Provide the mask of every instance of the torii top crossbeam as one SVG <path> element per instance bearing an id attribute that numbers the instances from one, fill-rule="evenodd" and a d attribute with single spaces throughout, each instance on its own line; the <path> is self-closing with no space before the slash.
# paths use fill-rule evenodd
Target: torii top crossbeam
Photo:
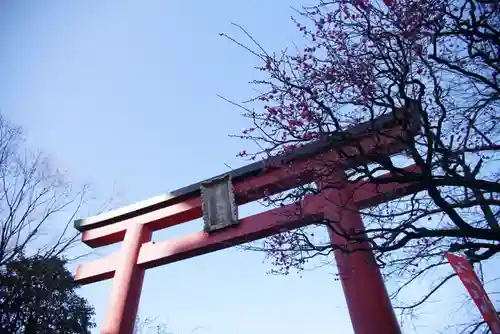
<path id="1" fill-rule="evenodd" d="M 315 160 L 331 163 L 338 161 L 345 168 L 353 167 L 368 160 L 370 154 L 392 154 L 397 153 L 403 149 L 402 136 L 410 138 L 418 131 L 419 125 L 418 107 L 412 105 L 407 109 L 397 109 L 393 112 L 371 121 L 362 123 L 338 134 L 334 134 L 312 143 L 299 148 L 290 153 L 253 163 L 214 177 L 218 178 L 229 173 L 234 185 L 238 204 L 243 204 L 260 199 L 265 195 L 279 192 L 314 181 L 315 175 L 311 172 L 313 168 L 311 162 Z M 108 212 L 84 219 L 75 220 L 74 225 L 78 231 L 83 232 L 106 226 L 171 206 L 199 196 L 200 192 L 200 187 L 204 180 L 162 195 Z M 367 149 L 360 140 L 364 140 L 369 143 L 373 139 L 375 134 L 380 141 L 377 145 Z M 267 182 L 260 182 L 250 185 L 252 179 L 262 178 L 269 175 Z M 101 245 L 84 240 L 85 243 L 92 247 Z M 344 157 L 349 151 L 353 151 L 353 157 Z M 293 169 L 287 167 L 290 162 L 294 162 Z M 360 148 L 365 152 L 359 152 Z"/>

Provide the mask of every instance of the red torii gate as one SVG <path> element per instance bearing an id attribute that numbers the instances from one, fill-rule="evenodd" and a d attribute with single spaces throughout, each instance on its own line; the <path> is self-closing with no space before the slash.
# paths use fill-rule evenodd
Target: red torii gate
<path id="1" fill-rule="evenodd" d="M 307 196 L 299 202 L 241 219 L 237 225 L 211 232 L 203 231 L 172 240 L 155 243 L 151 242 L 152 232 L 202 217 L 202 201 L 200 189 L 204 182 L 194 184 L 165 195 L 86 219 L 75 221 L 75 226 L 82 234 L 82 241 L 91 247 L 99 247 L 123 241 L 120 252 L 92 262 L 81 265 L 77 268 L 76 279 L 81 285 L 113 278 L 113 284 L 107 314 L 101 329 L 101 334 L 132 334 L 139 302 L 145 270 L 151 268 L 252 241 L 327 219 L 341 225 L 344 231 L 362 231 L 364 227 L 358 210 L 379 204 L 420 190 L 418 185 L 389 183 L 377 185 L 368 181 L 352 183 L 345 180 L 344 169 L 370 161 L 370 156 L 379 154 L 392 155 L 404 149 L 402 138 L 411 139 L 419 129 L 418 109 L 412 105 L 405 109 L 399 109 L 374 121 L 361 124 L 341 134 L 324 139 L 297 149 L 294 153 L 251 164 L 228 173 L 232 180 L 236 205 L 240 205 L 314 181 L 321 191 L 316 195 Z M 365 251 L 349 253 L 337 249 L 334 253 L 355 334 L 396 334 L 401 332 L 381 275 L 371 252 Z M 336 233 L 333 226 L 328 229 L 332 244 L 343 245 L 347 250 L 353 246 Z M 335 173 L 329 172 L 328 180 L 318 178 L 318 173 L 325 169 L 324 160 L 337 169 Z M 324 187 L 334 182 L 336 187 Z M 369 249 L 368 243 L 360 245 Z M 411 165 L 408 170 L 417 171 Z"/>

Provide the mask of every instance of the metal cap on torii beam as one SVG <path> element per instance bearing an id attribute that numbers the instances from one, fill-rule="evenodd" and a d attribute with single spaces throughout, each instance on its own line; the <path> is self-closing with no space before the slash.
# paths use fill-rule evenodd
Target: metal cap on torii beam
<path id="1" fill-rule="evenodd" d="M 183 201 L 188 198 L 199 196 L 204 186 L 214 180 L 220 180 L 226 177 L 235 182 L 259 174 L 269 168 L 278 167 L 290 162 L 300 160 L 337 148 L 350 140 L 354 142 L 360 137 L 386 128 L 390 128 L 396 124 L 403 122 L 407 124 L 406 131 L 411 137 L 420 130 L 420 108 L 417 101 L 412 101 L 404 108 L 397 108 L 392 112 L 372 120 L 357 125 L 343 132 L 335 133 L 311 143 L 298 148 L 291 152 L 253 163 L 217 176 L 213 178 L 192 184 L 163 195 L 158 196 L 115 210 L 84 219 L 78 219 L 74 221 L 74 227 L 81 232 L 105 226 L 164 208 Z M 400 149 L 396 149 L 391 153 L 396 153 Z M 206 231 L 210 229 L 205 226 Z"/>

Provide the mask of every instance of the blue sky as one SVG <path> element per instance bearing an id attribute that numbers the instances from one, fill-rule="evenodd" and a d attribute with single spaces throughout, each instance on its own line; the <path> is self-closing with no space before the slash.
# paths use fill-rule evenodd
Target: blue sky
<path id="1" fill-rule="evenodd" d="M 305 4 L 301 1 L 169 1 L 165 0 L 127 1 L 74 0 L 70 1 L 26 1 L 6 1 L 2 3 L 0 22 L 0 110 L 27 131 L 29 145 L 49 152 L 58 166 L 67 171 L 75 182 L 91 182 L 102 200 L 116 189 L 118 204 L 128 204 L 184 186 L 227 170 L 226 163 L 235 168 L 245 163 L 234 155 L 248 143 L 227 137 L 248 125 L 237 109 L 215 96 L 221 94 L 240 102 L 253 94 L 247 82 L 256 76 L 256 59 L 217 34 L 222 31 L 244 38 L 229 23 L 236 22 L 243 25 L 268 49 L 278 50 L 300 39 L 290 19 L 291 7 Z M 195 333 L 236 334 L 352 333 L 340 284 L 333 279 L 334 268 L 326 267 L 297 276 L 282 277 L 266 275 L 269 265 L 261 254 L 232 249 L 149 270 L 146 275 L 139 314 L 164 319 L 175 334 L 186 334 L 201 326 Z M 98 324 L 103 320 L 111 280 L 84 287 L 81 292 L 96 308 Z M 415 330 L 409 326 L 407 332 L 432 333 L 443 318 L 435 315 L 438 305 L 424 311 L 424 318 Z M 153 239 L 160 240 L 201 229 L 201 223 L 197 221 L 156 234 Z M 256 210 L 256 206 L 245 206 L 240 215 L 248 215 Z M 108 253 L 116 247 L 99 252 Z M 78 251 L 87 251 L 83 245 Z"/>

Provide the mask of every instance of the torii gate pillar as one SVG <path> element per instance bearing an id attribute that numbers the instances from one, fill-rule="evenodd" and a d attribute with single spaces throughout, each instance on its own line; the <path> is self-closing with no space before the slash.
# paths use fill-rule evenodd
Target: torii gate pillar
<path id="1" fill-rule="evenodd" d="M 329 235 L 332 245 L 344 247 L 344 250 L 334 249 L 334 254 L 340 279 L 344 293 L 353 328 L 355 333 L 377 333 L 400 334 L 401 331 L 396 317 L 381 274 L 371 251 L 362 251 L 346 252 L 355 248 L 372 249 L 367 242 L 358 242 L 354 245 L 334 231 L 340 227 L 333 225 L 328 228 Z M 323 209 L 329 220 L 338 223 L 344 231 L 353 231 L 359 233 L 365 229 L 359 210 L 352 199 L 353 191 L 347 183 L 340 189 L 325 190 L 326 196 L 331 204 Z M 365 234 L 357 234 L 356 238 L 364 238 Z"/>
<path id="2" fill-rule="evenodd" d="M 138 309 L 144 276 L 145 272 L 145 268 L 137 265 L 137 262 L 142 244 L 151 241 L 152 231 L 142 224 L 136 224 L 127 229 L 117 264 L 116 271 L 113 280 L 107 312 L 104 323 L 101 329 L 101 334 L 132 334 L 134 327 Z"/>

